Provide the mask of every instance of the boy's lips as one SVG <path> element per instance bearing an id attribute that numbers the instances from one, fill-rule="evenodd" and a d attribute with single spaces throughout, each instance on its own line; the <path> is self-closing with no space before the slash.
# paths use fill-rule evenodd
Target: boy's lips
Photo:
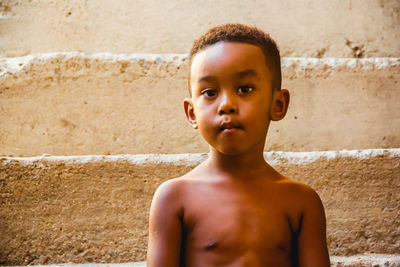
<path id="1" fill-rule="evenodd" d="M 220 125 L 220 130 L 224 132 L 233 132 L 239 129 L 243 129 L 242 128 L 239 124 L 232 122 L 225 122 Z"/>

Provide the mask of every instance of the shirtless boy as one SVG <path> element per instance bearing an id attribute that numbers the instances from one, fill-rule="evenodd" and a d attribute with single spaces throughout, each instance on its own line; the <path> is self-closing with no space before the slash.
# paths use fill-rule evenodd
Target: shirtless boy
<path id="1" fill-rule="evenodd" d="M 326 241 L 326 226 L 323 206 L 317 193 L 308 186 L 289 179 L 280 174 L 265 161 L 263 155 L 265 141 L 270 121 L 278 121 L 284 118 L 288 108 L 289 92 L 281 87 L 280 55 L 275 42 L 265 33 L 255 28 L 237 24 L 229 24 L 213 28 L 194 42 L 190 55 L 190 73 L 189 82 L 191 98 L 184 100 L 184 107 L 188 121 L 202 136 L 209 145 L 210 155 L 207 160 L 182 177 L 168 180 L 157 189 L 151 206 L 147 263 L 147 267 L 180 266 L 196 267 L 229 266 L 278 266 L 307 266 L 324 267 L 330 265 Z"/>

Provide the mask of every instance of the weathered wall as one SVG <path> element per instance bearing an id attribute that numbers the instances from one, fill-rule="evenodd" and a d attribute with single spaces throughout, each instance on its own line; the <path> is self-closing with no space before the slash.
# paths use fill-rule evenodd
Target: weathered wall
<path id="1" fill-rule="evenodd" d="M 187 65 L 184 55 L 159 56 L 155 55 L 132 55 L 57 53 L 0 60 L 0 156 L 35 156 L 45 154 L 60 155 L 111 154 L 164 153 L 189 153 L 208 152 L 208 147 L 199 134 L 187 124 L 183 109 L 183 99 L 188 96 L 187 85 Z M 287 116 L 282 122 L 272 123 L 267 140 L 266 150 L 303 151 L 380 148 L 400 148 L 400 58 L 364 59 L 341 59 L 283 58 L 283 86 L 291 91 L 291 101 Z"/>
<path id="2" fill-rule="evenodd" d="M 295 0 L 273 1 L 258 0 L 254 1 L 217 1 L 211 0 L 195 1 L 177 0 L 169 1 L 147 0 L 116 0 L 112 1 L 100 0 L 45 1 L 3 0 L 0 4 L 0 54 L 9 57 L 38 53 L 69 51 L 92 52 L 133 53 L 187 53 L 193 40 L 212 26 L 230 22 L 239 22 L 257 26 L 269 32 L 279 43 L 283 56 L 340 57 L 400 57 L 400 2 L 395 0 L 391 1 L 365 0 L 325 0 L 299 1 Z"/>
<path id="3" fill-rule="evenodd" d="M 113 262 L 144 261 L 146 252 L 148 215 L 151 198 L 158 184 L 167 179 L 181 175 L 206 158 L 207 154 L 181 155 L 102 156 L 76 157 L 0 158 L 0 234 L 2 238 L 0 245 L 0 264 L 25 264 L 79 262 Z M 326 209 L 328 245 L 331 255 L 351 255 L 368 252 L 373 253 L 400 254 L 400 220 L 399 216 L 400 200 L 400 149 L 384 150 L 340 151 L 300 153 L 272 152 L 266 154 L 267 161 L 287 176 L 310 185 L 319 193 Z"/>
<path id="4" fill-rule="evenodd" d="M 280 46 L 283 59 L 284 85 L 292 95 L 288 116 L 281 122 L 271 124 L 266 150 L 301 151 L 382 148 L 398 148 L 390 150 L 290 153 L 268 153 L 268 160 L 280 171 L 315 188 L 322 197 L 327 215 L 329 248 L 332 255 L 332 266 L 400 266 L 400 256 L 364 257 L 343 257 L 360 253 L 400 254 L 400 151 L 400 1 L 356 0 L 211 1 L 103 0 L 29 0 L 0 0 L 0 156 L 35 156 L 45 154 L 60 155 L 164 153 L 189 153 L 208 152 L 207 146 L 196 132 L 186 125 L 181 100 L 187 96 L 186 78 L 187 70 L 185 57 L 194 39 L 212 26 L 229 22 L 239 22 L 257 26 L 271 33 Z M 130 262 L 144 259 L 146 254 L 148 209 L 153 192 L 160 182 L 184 173 L 204 159 L 205 155 L 154 155 L 26 158 L 0 158 L 0 264 L 23 264 L 79 262 Z"/>

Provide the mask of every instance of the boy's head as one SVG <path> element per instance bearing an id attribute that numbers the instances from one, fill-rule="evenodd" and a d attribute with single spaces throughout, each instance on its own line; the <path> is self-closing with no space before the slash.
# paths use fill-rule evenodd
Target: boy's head
<path id="1" fill-rule="evenodd" d="M 211 28 L 211 29 L 196 40 L 194 42 L 189 55 L 189 72 L 191 67 L 193 59 L 198 53 L 211 46 L 220 42 L 235 42 L 252 44 L 258 46 L 262 51 L 266 60 L 266 64 L 272 75 L 271 85 L 274 90 L 281 90 L 281 67 L 279 50 L 274 40 L 266 33 L 257 28 L 241 24 L 226 24 Z M 189 92 L 190 88 L 190 72 L 189 75 Z"/>
<path id="2" fill-rule="evenodd" d="M 184 99 L 184 107 L 187 118 L 192 127 L 200 130 L 201 135 L 212 148 L 225 154 L 238 154 L 252 150 L 263 151 L 265 140 L 271 120 L 276 121 L 280 120 L 285 116 L 289 101 L 289 92 L 285 89 L 281 89 L 281 79 L 279 51 L 274 41 L 265 33 L 256 28 L 238 24 L 229 24 L 213 28 L 195 42 L 190 54 L 190 67 L 189 86 L 192 97 Z"/>

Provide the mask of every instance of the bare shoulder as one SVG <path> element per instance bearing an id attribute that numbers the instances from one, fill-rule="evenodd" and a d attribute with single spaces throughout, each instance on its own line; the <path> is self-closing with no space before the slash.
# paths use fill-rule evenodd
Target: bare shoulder
<path id="1" fill-rule="evenodd" d="M 288 198 L 290 202 L 290 209 L 298 216 L 291 217 L 291 221 L 295 223 L 295 232 L 297 233 L 298 243 L 298 254 L 299 266 L 330 266 L 326 238 L 326 223 L 324 207 L 320 198 L 316 191 L 309 186 L 299 182 L 285 178 L 277 183 L 281 183 Z"/>
<path id="2" fill-rule="evenodd" d="M 184 201 L 182 192 L 184 191 L 184 179 L 175 178 L 164 182 L 157 189 L 154 195 L 150 210 L 149 223 L 149 238 L 147 256 L 147 266 L 179 266 L 179 260 L 181 242 L 182 230 L 183 205 Z"/>
<path id="3" fill-rule="evenodd" d="M 191 193 L 186 191 L 190 190 L 190 185 L 194 181 L 186 175 L 181 177 L 169 179 L 170 180 L 165 181 L 161 184 L 159 186 L 154 194 L 153 203 L 156 202 L 164 203 L 164 205 L 176 205 L 178 206 L 185 202 L 185 197 Z"/>
<path id="4" fill-rule="evenodd" d="M 185 187 L 186 180 L 180 177 L 181 178 L 174 178 L 166 181 L 161 184 L 160 184 L 155 193 L 153 198 L 153 202 L 169 203 L 167 204 L 169 205 L 174 204 L 178 204 L 183 196 L 184 187 Z"/>
<path id="5" fill-rule="evenodd" d="M 320 208 L 322 207 L 322 203 L 320 197 L 314 189 L 307 185 L 297 181 L 285 177 L 278 182 L 282 187 L 282 189 L 292 201 L 297 203 L 304 209 L 319 207 Z"/>

